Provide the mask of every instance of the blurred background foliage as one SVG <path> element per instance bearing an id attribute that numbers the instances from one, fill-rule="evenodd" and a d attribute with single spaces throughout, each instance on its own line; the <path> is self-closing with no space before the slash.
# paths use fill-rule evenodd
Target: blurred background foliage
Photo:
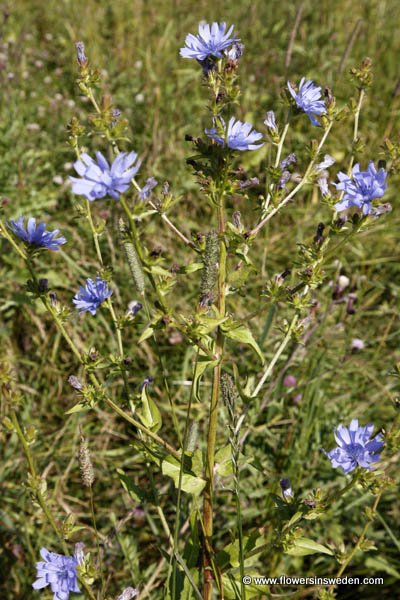
<path id="1" fill-rule="evenodd" d="M 178 58 L 186 33 L 196 31 L 199 20 L 232 22 L 247 49 L 240 63 L 241 100 L 236 115 L 262 131 L 266 110 L 275 110 L 279 124 L 285 116 L 279 93 L 288 79 L 297 82 L 304 75 L 333 90 L 339 106 L 358 94 L 348 72 L 367 55 L 373 60 L 374 80 L 361 114 L 360 134 L 365 150 L 355 159 L 363 164 L 383 158 L 382 145 L 386 136 L 398 141 L 400 90 L 399 52 L 400 48 L 400 4 L 397 0 L 337 1 L 242 0 L 238 2 L 131 0 L 106 1 L 18 0 L 0 5 L 0 197 L 5 218 L 34 215 L 60 228 L 69 242 L 60 253 L 40 259 L 40 277 L 47 277 L 60 299 L 68 305 L 85 276 L 96 273 L 96 259 L 85 223 L 79 218 L 67 182 L 74 160 L 66 126 L 74 114 L 85 124 L 92 109 L 78 91 L 74 42 L 83 39 L 91 65 L 99 69 L 103 88 L 128 121 L 129 139 L 124 149 L 134 149 L 143 158 L 139 181 L 154 175 L 161 183 L 168 180 L 177 201 L 170 215 L 188 236 L 212 228 L 212 211 L 200 193 L 185 159 L 193 152 L 184 135 L 199 136 L 210 122 L 198 64 Z M 268 527 L 275 510 L 270 493 L 277 493 L 281 476 L 290 477 L 294 491 L 301 495 L 344 478 L 319 451 L 333 447 L 332 427 L 356 417 L 387 429 L 393 420 L 397 381 L 389 372 L 400 359 L 398 327 L 400 276 L 398 176 L 391 177 L 386 197 L 395 210 L 339 253 L 328 266 L 324 285 L 315 293 L 316 304 L 302 345 L 285 353 L 265 391 L 268 408 L 261 414 L 255 405 L 247 420 L 250 430 L 243 453 L 255 463 L 244 470 L 243 512 L 246 532 Z M 153 516 L 153 530 L 143 526 L 143 515 L 122 488 L 116 470 L 123 467 L 139 486 L 148 487 L 146 469 L 130 442 L 129 428 L 100 407 L 82 416 L 64 414 L 77 401 L 66 379 L 78 366 L 40 307 L 25 295 L 27 273 L 8 244 L 2 240 L 0 260 L 0 336 L 3 359 L 12 366 L 23 401 L 20 409 L 21 421 L 37 428 L 36 454 L 40 471 L 46 477 L 50 501 L 59 520 L 72 513 L 84 528 L 75 536 L 93 549 L 94 542 L 77 457 L 80 423 L 90 441 L 97 477 L 95 491 L 100 531 L 105 545 L 111 596 L 127 585 L 143 586 L 161 557 L 158 546 L 164 535 L 150 505 L 143 508 Z M 39 597 L 30 587 L 40 546 L 57 547 L 39 509 L 30 502 L 24 459 L 15 436 L 1 431 L 0 572 L 8 575 L 0 586 L 0 598 L 12 600 Z M 268 279 L 296 263 L 298 242 L 311 242 L 318 224 L 329 219 L 329 209 L 318 201 L 318 190 L 309 188 L 267 226 L 252 251 L 259 272 L 232 301 L 232 311 L 242 318 L 255 309 Z M 368 534 L 377 550 L 357 555 L 348 571 L 351 575 L 383 574 L 387 582 L 378 594 L 389 599 L 400 575 L 398 490 L 394 487 L 384 495 L 375 524 Z M 352 492 L 320 520 L 310 522 L 306 535 L 324 543 L 352 545 L 363 523 L 362 509 L 372 503 L 368 493 Z M 100 241 L 108 264 L 114 269 L 116 304 L 123 313 L 134 295 L 115 229 L 120 210 L 113 200 L 95 202 L 94 215 L 108 224 Z M 140 319 L 126 333 L 125 344 L 134 361 L 131 382 L 137 387 L 148 373 L 155 378 L 153 394 L 165 413 L 164 437 L 174 437 L 156 353 L 151 342 L 136 346 L 145 321 Z M 193 352 L 172 331 L 158 337 L 158 346 L 167 358 L 167 373 L 179 417 L 183 419 L 188 398 Z M 143 236 L 149 249 L 161 248 L 166 267 L 190 262 L 185 250 L 155 215 L 143 223 Z M 261 574 L 333 574 L 337 568 L 331 556 L 289 557 L 271 563 L 274 573 L 267 572 L 266 563 L 257 565 Z M 72 318 L 81 347 L 95 346 L 103 356 L 115 351 L 106 318 L 100 312 L 96 318 Z M 288 310 L 282 305 L 274 315 L 263 313 L 250 324 L 267 358 L 274 354 Z M 325 149 L 338 160 L 332 171 L 346 168 L 351 150 L 352 117 L 337 124 Z M 305 116 L 297 118 L 285 145 L 286 154 L 295 151 L 306 164 L 305 145 L 316 132 Z M 198 302 L 198 281 L 194 273 L 177 284 L 173 300 L 184 314 Z M 228 531 L 236 510 L 221 478 L 219 492 L 218 531 Z M 258 368 L 250 351 L 229 345 L 228 349 L 243 378 L 256 376 Z M 264 170 L 273 151 L 269 142 L 263 151 L 239 158 L 249 178 Z M 248 201 L 232 199 L 232 208 L 239 209 L 246 229 L 257 223 L 258 198 L 249 194 Z M 173 524 L 172 482 L 155 474 L 162 504 Z M 193 407 L 203 436 L 211 381 L 205 379 L 202 389 L 203 402 Z M 376 598 L 377 587 L 340 589 L 340 597 Z M 332 300 L 339 273 L 351 280 L 341 302 Z M 106 147 L 104 141 L 90 134 L 82 139 L 90 152 Z M 356 296 L 354 311 L 346 311 L 348 290 Z M 362 350 L 351 349 L 354 338 L 365 342 Z M 297 380 L 290 388 L 283 382 L 289 373 Z M 162 587 L 152 591 L 150 597 L 163 598 Z M 117 398 L 120 380 L 111 383 Z M 221 408 L 221 432 L 226 419 Z M 229 538 L 217 540 L 222 549 Z M 221 433 L 221 447 L 228 442 Z"/>

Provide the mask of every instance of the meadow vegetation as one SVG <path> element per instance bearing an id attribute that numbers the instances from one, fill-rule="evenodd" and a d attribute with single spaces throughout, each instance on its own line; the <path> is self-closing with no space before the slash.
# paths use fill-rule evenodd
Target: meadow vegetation
<path id="1" fill-rule="evenodd" d="M 289 2 L 257 0 L 228 3 L 200 1 L 18 0 L 0 5 L 0 197 L 2 222 L 32 215 L 68 239 L 58 252 L 42 252 L 26 263 L 2 232 L 0 267 L 1 416 L 0 597 L 9 600 L 52 598 L 50 590 L 32 590 L 41 547 L 64 555 L 80 542 L 91 556 L 82 576 L 81 593 L 96 599 L 116 599 L 128 586 L 139 589 L 139 598 L 198 598 L 208 557 L 215 598 L 221 585 L 227 598 L 393 598 L 400 576 L 400 517 L 398 494 L 400 223 L 398 204 L 400 141 L 399 3 L 395 0 Z M 248 326 L 253 338 L 226 332 L 222 394 L 218 409 L 213 502 L 214 526 L 211 549 L 204 541 L 203 499 L 207 468 L 206 447 L 216 348 L 206 338 L 218 340 L 222 322 L 210 323 L 217 313 L 199 311 L 206 240 L 217 227 L 216 208 L 208 199 L 219 147 L 204 134 L 216 109 L 198 63 L 178 56 L 188 32 L 196 33 L 199 21 L 232 23 L 246 48 L 235 69 L 241 94 L 228 110 L 263 134 L 264 147 L 254 152 L 237 152 L 231 160 L 235 181 L 247 184 L 226 194 L 231 292 L 227 297 L 229 316 Z M 273 169 L 277 148 L 264 121 L 271 109 L 282 132 L 291 99 L 284 91 L 288 80 L 298 85 L 303 76 L 332 91 L 340 114 L 317 161 L 329 153 L 336 161 L 329 169 L 329 181 L 356 162 L 366 171 L 370 159 L 390 171 L 383 203 L 392 205 L 391 212 L 338 226 L 332 203 L 324 199 L 315 178 L 268 221 L 251 242 L 248 269 L 243 269 L 245 234 L 257 226 L 269 188 L 282 174 Z M 91 69 L 99 69 L 93 92 L 104 115 L 111 106 L 120 110 L 118 149 L 137 152 L 142 162 L 135 177 L 140 189 L 151 176 L 158 182 L 148 202 L 140 200 L 133 185 L 124 197 L 130 209 L 108 196 L 87 204 L 70 190 L 77 147 L 93 156 L 97 150 L 113 160 L 109 133 L 81 84 L 74 43 L 83 40 Z M 334 448 L 333 429 L 357 418 L 362 426 L 370 422 L 386 436 L 379 470 L 345 475 L 320 451 Z M 267 587 L 240 586 L 242 574 L 336 576 L 343 566 L 349 577 L 382 576 L 384 585 Z M 325 129 L 312 126 L 308 117 L 299 112 L 290 123 L 281 155 L 297 154 L 288 190 L 300 180 Z M 93 315 L 76 315 L 72 301 L 80 285 L 98 273 L 108 280 L 124 346 L 123 356 L 112 313 L 104 306 Z M 137 231 L 147 266 L 145 302 L 132 264 L 132 225 Z M 114 405 L 166 441 L 167 449 L 120 416 Z M 353 131 L 363 73 L 367 74 L 355 140 Z M 199 334 L 189 316 L 200 314 L 210 319 Z M 51 312 L 56 312 L 74 341 L 75 354 Z M 164 214 L 181 234 L 180 238 L 156 208 L 161 200 L 169 206 Z M 145 305 L 137 314 L 125 316 L 132 301 Z M 329 236 L 329 246 L 320 265 L 315 257 Z M 289 479 L 293 497 L 286 498 L 280 480 Z M 179 318 L 166 318 L 163 297 Z M 297 295 L 308 276 L 308 298 Z M 189 463 L 180 463 L 183 439 Z M 270 364 L 263 386 L 257 385 Z"/>

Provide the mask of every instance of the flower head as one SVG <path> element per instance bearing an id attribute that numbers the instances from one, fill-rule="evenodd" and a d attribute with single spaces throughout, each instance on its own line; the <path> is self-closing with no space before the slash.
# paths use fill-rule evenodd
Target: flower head
<path id="1" fill-rule="evenodd" d="M 281 161 L 279 166 L 280 166 L 281 169 L 286 169 L 292 164 L 296 164 L 297 162 L 297 157 L 295 153 L 290 153 L 285 159 Z"/>
<path id="2" fill-rule="evenodd" d="M 59 231 L 58 229 L 51 232 L 46 230 L 46 224 L 42 222 L 37 225 L 35 218 L 31 217 L 28 219 L 26 228 L 24 224 L 24 217 L 20 216 L 17 221 L 11 220 L 8 225 L 15 235 L 16 235 L 28 244 L 32 246 L 41 247 L 51 250 L 59 250 L 60 246 L 66 243 L 66 238 L 62 236 L 58 237 Z"/>
<path id="3" fill-rule="evenodd" d="M 287 478 L 285 478 L 280 480 L 280 485 L 282 493 L 284 499 L 288 501 L 289 499 L 293 498 L 293 493 L 290 480 Z"/>
<path id="4" fill-rule="evenodd" d="M 329 452 L 322 449 L 324 453 L 331 461 L 333 468 L 341 467 L 344 473 L 348 473 L 354 470 L 358 465 L 363 468 L 368 469 L 374 468 L 371 463 L 375 463 L 380 460 L 379 452 L 383 449 L 382 435 L 378 434 L 372 439 L 370 439 L 374 428 L 373 424 L 369 423 L 364 427 L 358 425 L 358 419 L 352 419 L 349 429 L 341 424 L 337 428 L 334 433 L 335 438 L 338 446 Z"/>
<path id="5" fill-rule="evenodd" d="M 206 135 L 214 140 L 219 144 L 223 146 L 227 145 L 230 149 L 243 151 L 248 150 L 256 150 L 263 146 L 265 143 L 255 144 L 262 138 L 262 134 L 253 129 L 252 123 L 242 122 L 231 117 L 228 124 L 227 131 L 225 122 L 221 119 L 223 130 L 223 136 L 219 135 L 217 129 L 213 128 L 205 130 Z"/>
<path id="6" fill-rule="evenodd" d="M 91 158 L 88 154 L 82 152 L 80 160 L 74 162 L 74 168 L 81 178 L 70 177 L 73 193 L 84 196 L 91 201 L 108 196 L 118 200 L 120 195 L 128 190 L 132 178 L 137 172 L 140 166 L 140 160 L 137 160 L 137 155 L 135 152 L 125 153 L 120 153 L 115 159 L 111 167 L 101 152 L 96 152 L 96 156 L 97 162 Z"/>
<path id="7" fill-rule="evenodd" d="M 328 181 L 327 178 L 323 177 L 320 177 L 317 181 L 318 184 L 323 197 L 325 197 L 329 195 L 330 194 L 328 185 Z"/>
<path id="8" fill-rule="evenodd" d="M 339 183 L 335 184 L 336 188 L 344 192 L 343 200 L 335 204 L 335 210 L 341 211 L 354 206 L 362 209 L 364 215 L 368 215 L 371 210 L 371 203 L 373 199 L 381 198 L 387 188 L 385 181 L 388 174 L 383 167 L 377 171 L 372 160 L 370 161 L 367 171 L 360 171 L 360 165 L 356 164 L 353 168 L 351 178 L 343 172 L 338 173 Z"/>
<path id="9" fill-rule="evenodd" d="M 41 548 L 40 553 L 44 560 L 37 563 L 36 566 L 38 579 L 31 586 L 36 590 L 42 589 L 50 585 L 54 595 L 52 600 L 68 600 L 70 592 L 79 593 L 77 569 L 79 562 L 77 556 L 65 556 L 50 552 L 45 548 Z"/>
<path id="10" fill-rule="evenodd" d="M 117 600 L 131 600 L 136 597 L 139 593 L 139 590 L 136 589 L 131 587 L 128 587 L 123 591 L 121 595 L 118 596 Z"/>
<path id="11" fill-rule="evenodd" d="M 235 41 L 230 49 L 225 51 L 225 54 L 228 60 L 232 61 L 233 63 L 237 63 L 239 60 L 243 55 L 245 47 L 244 44 Z"/>
<path id="12" fill-rule="evenodd" d="M 153 177 L 149 177 L 146 181 L 145 185 L 144 185 L 139 193 L 139 198 L 142 200 L 146 200 L 149 198 L 152 191 L 158 184 L 157 180 Z"/>
<path id="13" fill-rule="evenodd" d="M 274 111 L 268 111 L 264 123 L 270 130 L 277 131 L 278 129 L 276 123 L 275 115 Z"/>
<path id="14" fill-rule="evenodd" d="M 80 66 L 83 67 L 87 65 L 88 61 L 88 60 L 85 53 L 85 47 L 83 42 L 82 41 L 78 41 L 75 45 L 77 54 L 77 59 Z"/>
<path id="15" fill-rule="evenodd" d="M 234 42 L 238 42 L 240 38 L 232 37 L 233 25 L 227 31 L 226 23 L 221 23 L 213 22 L 211 26 L 208 24 L 199 24 L 198 35 L 188 34 L 185 40 L 185 46 L 180 49 L 180 55 L 184 58 L 193 58 L 201 62 L 205 60 L 209 57 L 219 58 L 223 58 L 223 51 L 230 47 Z"/>
<path id="16" fill-rule="evenodd" d="M 73 302 L 76 306 L 80 314 L 85 312 L 89 312 L 93 315 L 95 315 L 97 310 L 104 300 L 108 298 L 112 295 L 112 291 L 108 287 L 107 283 L 97 276 L 95 281 L 89 278 L 87 279 L 85 287 L 81 286 L 79 292 L 74 296 Z"/>
<path id="17" fill-rule="evenodd" d="M 312 80 L 305 81 L 303 77 L 300 82 L 299 88 L 297 94 L 289 82 L 287 83 L 289 91 L 296 103 L 297 107 L 308 115 L 312 124 L 318 126 L 319 122 L 314 115 L 322 115 L 326 113 L 326 107 L 324 102 L 321 98 L 321 87 L 316 86 Z"/>
<path id="18" fill-rule="evenodd" d="M 336 162 L 334 158 L 328 154 L 325 154 L 324 159 L 323 161 L 315 165 L 315 168 L 317 172 L 319 172 L 327 169 L 331 166 Z"/>

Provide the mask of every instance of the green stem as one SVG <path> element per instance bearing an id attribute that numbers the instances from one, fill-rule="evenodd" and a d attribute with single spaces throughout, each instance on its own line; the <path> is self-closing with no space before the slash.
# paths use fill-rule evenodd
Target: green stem
<path id="1" fill-rule="evenodd" d="M 27 257 L 26 253 L 23 252 L 19 246 L 15 241 L 12 236 L 9 232 L 6 225 L 0 221 L 0 232 L 12 245 L 16 251 L 24 261 Z"/>
<path id="2" fill-rule="evenodd" d="M 96 600 L 96 598 L 94 594 L 89 586 L 83 578 L 79 578 L 79 581 L 85 590 L 85 591 L 90 599 L 91 600 Z"/>
<path id="3" fill-rule="evenodd" d="M 309 174 L 310 174 L 320 152 L 326 140 L 333 125 L 333 122 L 330 122 L 321 139 L 316 152 L 309 164 L 301 180 L 289 194 L 274 208 L 260 221 L 256 227 L 249 232 L 249 236 L 253 236 L 257 235 L 261 228 L 278 212 L 294 197 L 303 186 L 307 183 Z"/>
<path id="4" fill-rule="evenodd" d="M 11 410 L 11 419 L 18 437 L 23 447 L 28 464 L 30 474 L 36 485 L 39 479 L 36 469 L 31 451 L 19 423 L 15 410 Z M 34 489 L 37 500 L 47 519 L 57 536 L 63 548 L 65 554 L 68 555 L 69 551 L 68 547 L 51 513 L 47 505 L 44 497 L 42 493 L 39 489 Z"/>
<path id="5" fill-rule="evenodd" d="M 375 515 L 373 514 L 375 513 L 381 498 L 381 492 L 376 497 L 372 506 L 371 511 L 371 517 L 369 517 L 362 530 L 357 542 L 352 550 L 348 556 L 342 564 L 335 576 L 337 578 L 341 577 L 347 567 L 350 563 L 353 558 L 360 548 L 363 542 L 366 535 L 367 531 L 373 520 Z M 329 589 L 330 592 L 332 592 L 334 588 L 333 584 Z"/>
<path id="6" fill-rule="evenodd" d="M 75 356 L 83 367 L 99 395 L 106 403 L 110 408 L 125 420 L 151 438 L 169 453 L 179 460 L 181 457 L 180 453 L 176 450 L 167 442 L 155 433 L 148 429 L 140 422 L 133 418 L 116 404 L 108 397 L 94 373 L 89 370 L 80 352 L 71 338 L 66 331 L 59 317 L 46 296 L 41 295 L 40 298 L 45 307 L 52 317 L 58 329 L 63 336 Z M 27 266 L 35 282 L 37 283 L 37 279 L 31 263 L 28 259 Z"/>
<path id="7" fill-rule="evenodd" d="M 203 596 L 204 600 L 212 600 L 212 584 L 213 580 L 211 568 L 212 560 L 213 512 L 213 484 L 218 413 L 217 409 L 218 405 L 221 374 L 221 366 L 224 344 L 224 334 L 218 327 L 216 343 L 216 353 L 218 363 L 214 368 L 211 400 L 210 405 L 207 444 L 206 473 L 206 485 L 204 491 L 203 515 L 204 525 L 204 591 Z M 223 183 L 220 195 L 218 209 L 218 229 L 220 238 L 219 251 L 218 300 L 219 316 L 225 316 L 226 308 L 225 304 L 226 282 L 226 268 L 227 254 L 224 236 L 225 231 L 223 199 Z"/>
<path id="8" fill-rule="evenodd" d="M 94 500 L 93 489 L 92 485 L 89 486 L 90 502 L 90 506 L 93 525 L 95 533 L 96 541 L 96 545 L 98 557 L 99 566 L 101 582 L 101 593 L 104 598 L 105 587 L 105 583 L 103 566 L 102 555 L 100 545 L 99 536 L 96 519 L 95 512 Z"/>
<path id="9" fill-rule="evenodd" d="M 147 267 L 139 237 L 134 219 L 127 205 L 125 198 L 121 194 L 120 198 L 120 202 L 123 209 L 128 220 L 131 234 L 134 245 L 139 258 L 143 266 L 151 285 L 157 296 L 160 305 L 164 313 L 168 312 L 164 297 L 156 283 L 155 279 Z"/>
<path id="10" fill-rule="evenodd" d="M 289 129 L 290 124 L 289 117 L 283 129 L 277 148 L 277 151 L 274 164 L 274 168 L 277 169 L 279 165 L 285 139 Z M 267 210 L 271 199 L 272 191 L 275 185 L 271 184 L 269 187 L 268 193 L 265 202 L 264 210 Z"/>
<path id="11" fill-rule="evenodd" d="M 252 397 L 256 397 L 261 390 L 265 382 L 272 372 L 274 367 L 290 340 L 294 329 L 297 323 L 298 319 L 298 315 L 295 315 L 292 320 L 290 324 L 289 328 L 283 340 L 274 355 L 267 368 L 263 374 L 259 382 L 252 393 Z"/>
<path id="12" fill-rule="evenodd" d="M 86 206 L 87 216 L 89 223 L 97 256 L 101 268 L 105 267 L 99 242 L 99 235 L 96 230 L 91 211 L 90 201 L 86 199 Z M 115 311 L 111 297 L 106 299 L 106 304 L 110 312 L 116 334 L 118 351 L 120 359 L 122 360 L 124 356 L 124 351 L 123 347 L 122 334 Z M 129 388 L 128 379 L 125 371 L 122 369 L 121 371 L 124 383 L 126 398 L 129 399 Z"/>

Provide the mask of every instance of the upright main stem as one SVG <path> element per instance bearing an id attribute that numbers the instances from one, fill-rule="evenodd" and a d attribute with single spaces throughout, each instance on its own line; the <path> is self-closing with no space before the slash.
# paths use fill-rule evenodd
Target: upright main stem
<path id="1" fill-rule="evenodd" d="M 218 364 L 214 367 L 213 376 L 212 392 L 210 406 L 207 443 L 206 482 L 204 493 L 203 515 L 204 535 L 204 589 L 203 596 L 204 600 L 211 600 L 212 596 L 213 577 L 212 560 L 213 512 L 213 477 L 215 458 L 215 450 L 217 427 L 217 418 L 218 414 L 217 410 L 219 397 L 222 358 L 224 343 L 224 335 L 220 328 L 218 328 L 217 335 L 215 353 L 218 358 Z M 224 237 L 225 228 L 224 217 L 223 199 L 221 197 L 218 209 L 218 229 L 220 238 L 219 247 L 218 303 L 218 308 L 220 316 L 225 316 L 226 259 L 227 255 Z"/>

